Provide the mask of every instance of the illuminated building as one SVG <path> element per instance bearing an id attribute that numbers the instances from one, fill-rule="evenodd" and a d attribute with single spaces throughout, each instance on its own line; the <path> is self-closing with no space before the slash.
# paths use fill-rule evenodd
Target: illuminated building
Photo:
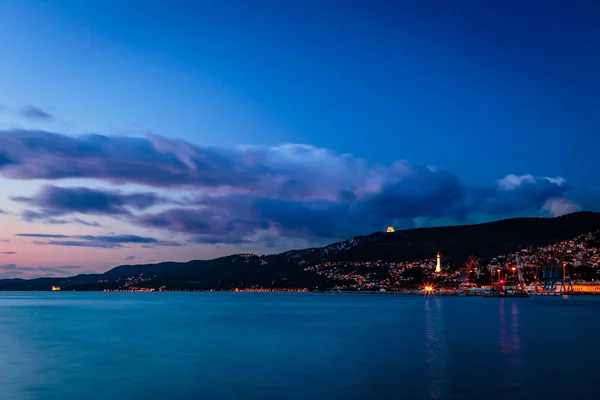
<path id="1" fill-rule="evenodd" d="M 437 253 L 436 258 L 436 267 L 435 271 L 436 273 L 440 273 L 441 271 L 441 260 L 440 255 L 441 254 Z"/>
<path id="2" fill-rule="evenodd" d="M 393 226 L 388 226 L 386 232 L 389 233 L 395 232 L 395 230 Z"/>
<path id="3" fill-rule="evenodd" d="M 51 290 L 54 291 L 60 291 L 61 289 L 60 287 L 52 286 Z"/>
<path id="4" fill-rule="evenodd" d="M 582 293 L 591 293 L 600 294 L 600 282 L 579 282 L 572 284 L 572 290 L 573 292 Z"/>

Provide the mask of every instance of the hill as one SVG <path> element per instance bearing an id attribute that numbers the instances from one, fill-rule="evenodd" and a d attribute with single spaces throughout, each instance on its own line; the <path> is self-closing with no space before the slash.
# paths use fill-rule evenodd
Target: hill
<path id="1" fill-rule="evenodd" d="M 600 230 L 600 213 L 579 212 L 556 218 L 517 218 L 475 225 L 453 226 L 402 230 L 391 233 L 380 232 L 353 238 L 320 248 L 288 251 L 280 254 L 261 256 L 249 254 L 239 254 L 211 260 L 196 260 L 183 263 L 168 262 L 156 264 L 119 266 L 102 274 L 82 275 L 66 278 L 12 279 L 0 280 L 0 290 L 49 290 L 52 285 L 59 286 L 67 290 L 97 290 L 130 287 L 166 288 L 170 289 L 227 290 L 237 287 L 250 287 L 254 286 L 280 288 L 292 287 L 313 288 L 331 288 L 335 283 L 320 275 L 304 269 L 311 265 L 328 262 L 349 262 L 372 261 L 394 262 L 429 259 L 433 258 L 436 252 L 442 252 L 446 264 L 461 265 L 469 255 L 473 254 L 485 261 L 495 256 L 515 251 L 519 248 L 542 246 L 569 239 L 582 234 Z"/>

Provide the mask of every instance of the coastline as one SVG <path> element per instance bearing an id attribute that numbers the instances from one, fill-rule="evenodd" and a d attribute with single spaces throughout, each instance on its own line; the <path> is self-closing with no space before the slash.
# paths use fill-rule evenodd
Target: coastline
<path id="1" fill-rule="evenodd" d="M 599 296 L 600 293 L 588 292 L 575 292 L 563 293 L 557 292 L 535 293 L 530 293 L 526 296 L 503 295 L 489 294 L 462 294 L 457 291 L 444 291 L 427 293 L 422 290 L 392 291 L 329 291 L 293 290 L 184 290 L 156 290 L 153 289 L 149 290 L 102 290 L 98 291 L 90 290 L 61 290 L 52 292 L 75 293 L 97 293 L 101 292 L 106 293 L 181 293 L 252 293 L 256 294 L 263 293 L 303 293 L 310 294 L 363 295 L 421 296 L 426 297 L 473 297 L 508 298 L 519 298 L 543 296 Z M 51 291 L 0 291 L 6 293 L 49 292 Z"/>

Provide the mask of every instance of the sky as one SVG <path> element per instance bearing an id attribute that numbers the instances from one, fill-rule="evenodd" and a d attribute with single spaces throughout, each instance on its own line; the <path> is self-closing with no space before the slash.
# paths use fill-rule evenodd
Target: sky
<path id="1" fill-rule="evenodd" d="M 482 222 L 517 216 L 556 216 L 580 210 L 600 211 L 600 165 L 597 160 L 600 124 L 600 3 L 593 1 L 379 1 L 141 0 L 67 1 L 3 0 L 0 7 L 0 279 L 101 272 L 121 264 L 204 259 L 240 252 L 264 254 L 324 244 L 393 227 L 397 229 Z"/>

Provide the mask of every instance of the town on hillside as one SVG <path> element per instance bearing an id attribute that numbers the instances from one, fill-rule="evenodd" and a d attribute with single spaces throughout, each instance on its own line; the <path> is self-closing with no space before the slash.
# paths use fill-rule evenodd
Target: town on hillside
<path id="1" fill-rule="evenodd" d="M 440 254 L 434 255 L 429 259 L 399 262 L 365 261 L 358 262 L 330 261 L 307 266 L 305 269 L 323 276 L 337 283 L 333 290 L 340 291 L 412 291 L 419 289 L 428 292 L 466 294 L 464 295 L 525 293 L 530 294 L 600 293 L 600 232 L 590 232 L 565 241 L 542 247 L 529 247 L 510 254 L 502 254 L 487 260 L 480 260 L 473 255 L 461 265 L 444 265 L 443 258 Z M 394 232 L 393 227 L 388 227 L 386 232 Z"/>

